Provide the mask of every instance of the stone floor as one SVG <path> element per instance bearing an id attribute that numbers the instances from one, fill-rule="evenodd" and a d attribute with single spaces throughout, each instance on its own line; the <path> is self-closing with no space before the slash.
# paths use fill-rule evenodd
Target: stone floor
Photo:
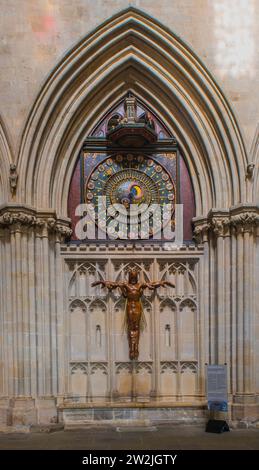
<path id="1" fill-rule="evenodd" d="M 38 433 L 0 433 L 0 449 L 4 449 L 8 450 L 15 449 L 43 449 L 93 450 L 148 450 L 170 449 L 179 450 L 191 449 L 200 450 L 259 450 L 259 429 L 254 428 L 244 429 L 235 429 L 222 434 L 208 433 L 204 432 L 204 427 L 191 425 L 192 426 L 185 425 L 167 426 L 148 427 L 144 428 L 139 427 L 125 428 L 92 428 L 69 431 L 59 431 L 52 433 L 36 432 Z"/>

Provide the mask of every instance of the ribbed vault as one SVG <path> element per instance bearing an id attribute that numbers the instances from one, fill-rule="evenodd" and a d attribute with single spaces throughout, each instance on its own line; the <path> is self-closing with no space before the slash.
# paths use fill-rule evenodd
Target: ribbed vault
<path id="1" fill-rule="evenodd" d="M 59 215 L 66 216 L 69 185 L 75 163 L 84 139 L 104 114 L 129 90 L 142 99 L 165 123 L 178 141 L 187 162 L 194 186 L 197 215 L 205 215 L 212 207 L 225 208 L 246 200 L 245 174 L 247 159 L 241 136 L 234 116 L 224 96 L 204 66 L 188 47 L 179 39 L 155 20 L 132 7 L 105 22 L 75 47 L 55 69 L 40 92 L 27 122 L 22 141 L 18 160 L 19 180 L 19 200 L 37 207 L 55 209 Z"/>

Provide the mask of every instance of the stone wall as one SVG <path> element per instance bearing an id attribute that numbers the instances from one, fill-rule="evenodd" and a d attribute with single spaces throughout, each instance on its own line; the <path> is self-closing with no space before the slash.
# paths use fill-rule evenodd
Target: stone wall
<path id="1" fill-rule="evenodd" d="M 246 145 L 250 151 L 259 119 L 259 103 L 255 98 L 258 88 L 259 60 L 256 47 L 258 43 L 259 3 L 255 0 L 244 2 L 240 0 L 197 0 L 163 0 L 159 2 L 150 0 L 94 0 L 37 0 L 9 1 L 1 0 L 1 24 L 0 65 L 1 69 L 0 88 L 0 115 L 7 129 L 12 149 L 15 154 L 18 150 L 25 122 L 42 85 L 51 72 L 71 48 L 102 22 L 130 5 L 139 8 L 162 23 L 189 45 L 213 75 L 217 82 L 222 88 L 237 117 Z"/>
<path id="2" fill-rule="evenodd" d="M 229 366 L 229 396 L 234 418 L 258 420 L 258 337 L 258 188 L 258 102 L 255 98 L 258 87 L 259 58 L 256 50 L 259 2 L 226 1 L 132 1 L 132 5 L 144 10 L 128 9 L 127 1 L 12 0 L 8 2 L 1 1 L 0 156 L 0 255 L 1 278 L 0 291 L 1 320 L 0 379 L 0 416 L 4 424 L 54 423 L 58 418 L 57 409 L 83 390 L 87 399 L 92 399 L 91 387 L 104 390 L 102 398 L 117 398 L 116 369 L 120 376 L 119 390 L 128 392 L 130 370 L 124 352 L 120 351 L 117 363 L 112 344 L 102 343 L 102 329 L 107 328 L 106 310 L 115 310 L 122 318 L 122 306 L 107 300 L 77 294 L 87 286 L 82 279 L 67 296 L 73 280 L 71 265 L 75 265 L 75 277 L 84 276 L 91 263 L 107 260 L 111 267 L 115 260 L 127 258 L 127 247 L 117 254 L 115 248 L 83 246 L 69 248 L 61 243 L 70 233 L 67 204 L 71 176 L 84 139 L 99 120 L 130 88 L 154 111 L 177 139 L 191 173 L 196 205 L 195 233 L 197 244 L 188 253 L 180 252 L 186 263 L 190 263 L 197 249 L 203 250 L 196 274 L 198 309 L 188 298 L 178 299 L 172 294 L 157 302 L 151 321 L 152 326 L 159 319 L 178 318 L 184 327 L 174 331 L 177 344 L 180 335 L 188 357 L 177 356 L 173 350 L 169 356 L 159 345 L 159 336 L 146 335 L 143 359 L 136 371 L 138 388 L 159 399 L 170 389 L 170 399 L 183 400 L 185 395 L 204 406 L 205 362 L 227 362 Z M 174 264 L 179 253 L 162 254 L 150 248 L 140 248 L 136 257 L 145 263 L 151 260 L 154 278 L 161 257 Z M 92 333 L 100 348 L 94 357 L 88 357 L 82 331 L 92 327 L 86 316 L 96 319 Z M 104 274 L 116 275 L 116 270 Z M 199 319 L 195 325 L 196 312 Z"/>

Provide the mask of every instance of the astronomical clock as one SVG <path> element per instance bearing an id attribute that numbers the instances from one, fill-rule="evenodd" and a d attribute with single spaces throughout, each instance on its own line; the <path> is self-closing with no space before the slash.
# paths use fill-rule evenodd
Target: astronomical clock
<path id="1" fill-rule="evenodd" d="M 191 228 L 190 221 L 194 213 L 193 193 L 188 172 L 179 151 L 176 141 L 158 119 L 133 97 L 128 97 L 117 106 L 94 130 L 91 136 L 86 139 L 72 180 L 70 189 L 69 212 L 74 227 L 78 220 L 74 213 L 78 204 L 91 204 L 94 209 L 91 216 L 91 223 L 100 229 L 107 234 L 101 239 L 154 239 L 159 225 L 157 218 L 161 219 L 161 211 L 154 211 L 154 207 L 167 207 L 170 212 L 170 216 L 167 221 L 172 232 L 175 225 L 175 204 L 189 202 L 184 205 L 185 231 L 185 239 L 191 238 Z M 143 221 L 149 224 L 143 235 L 142 226 Z M 105 207 L 99 202 L 105 197 Z M 121 223 L 116 228 L 116 224 L 112 224 L 113 220 Z M 163 229 L 161 235 L 163 240 Z"/>
<path id="2" fill-rule="evenodd" d="M 116 216 L 118 220 L 127 224 L 127 218 L 130 212 L 132 225 L 137 227 L 139 219 L 145 220 L 145 215 L 150 215 L 149 230 L 149 236 L 153 236 L 153 228 L 156 224 L 153 221 L 153 217 L 159 217 L 159 214 L 149 212 L 151 205 L 155 204 L 160 207 L 170 203 L 172 207 L 172 221 L 174 216 L 174 206 L 176 198 L 176 188 L 173 180 L 166 168 L 153 158 L 142 154 L 119 153 L 110 156 L 96 166 L 90 174 L 85 183 L 85 202 L 94 204 L 96 212 L 96 220 L 100 197 L 106 195 L 106 208 L 100 208 L 99 213 L 99 225 L 105 225 L 109 227 L 111 222 Z M 135 237 L 140 236 L 140 233 L 131 233 L 131 237 Z M 122 233 L 129 235 L 130 226 Z M 118 238 L 123 235 L 118 232 Z M 107 210 L 107 215 L 103 213 Z"/>

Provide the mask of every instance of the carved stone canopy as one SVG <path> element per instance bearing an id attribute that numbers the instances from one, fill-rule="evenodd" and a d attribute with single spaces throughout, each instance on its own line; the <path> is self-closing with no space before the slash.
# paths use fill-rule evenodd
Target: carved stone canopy
<path id="1" fill-rule="evenodd" d="M 157 135 L 155 131 L 155 127 L 154 122 L 150 114 L 146 113 L 144 122 L 140 122 L 137 117 L 137 102 L 135 97 L 129 96 L 125 101 L 124 106 L 125 110 L 125 114 L 122 119 L 118 119 L 117 124 L 107 132 L 107 138 L 110 143 L 113 144 L 124 147 L 142 147 L 148 144 L 154 144 L 157 140 Z"/>

